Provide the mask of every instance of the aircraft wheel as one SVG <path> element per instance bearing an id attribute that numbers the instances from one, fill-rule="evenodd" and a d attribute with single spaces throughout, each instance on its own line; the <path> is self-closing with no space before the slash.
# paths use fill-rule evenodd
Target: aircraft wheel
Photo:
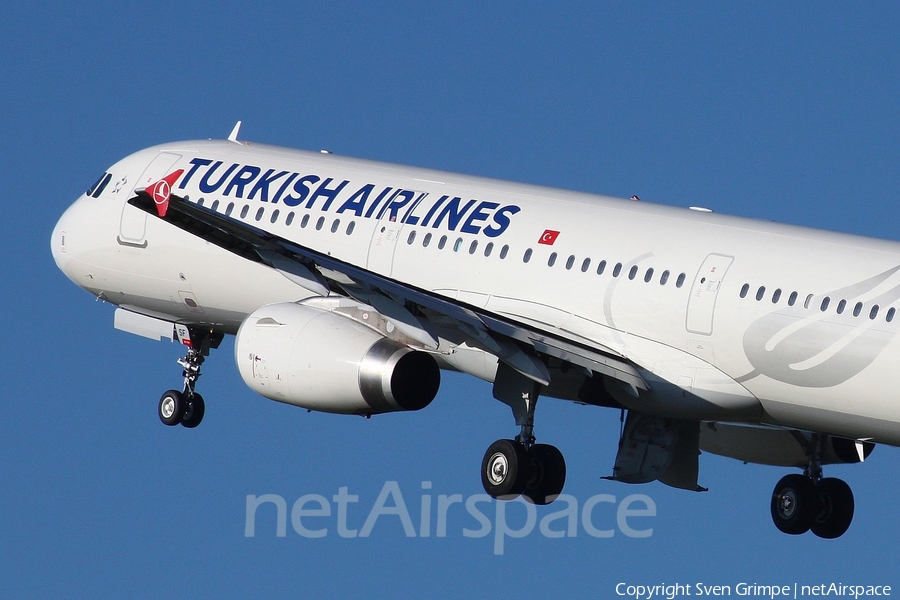
<path id="1" fill-rule="evenodd" d="M 512 440 L 498 440 L 491 445 L 486 452 L 482 462 L 481 477 L 485 492 L 494 498 L 511 499 L 523 492 L 526 483 L 529 478 L 529 463 L 527 451 L 522 443 Z"/>
<path id="2" fill-rule="evenodd" d="M 802 534 L 809 530 L 816 515 L 816 504 L 817 498 L 816 487 L 812 480 L 805 476 L 796 474 L 791 474 L 782 478 L 774 488 L 770 505 L 772 518 L 776 527 L 782 532 L 793 535 Z"/>
<path id="3" fill-rule="evenodd" d="M 186 404 L 181 424 L 187 428 L 193 428 L 198 426 L 202 420 L 205 413 L 205 404 L 203 398 L 200 394 L 194 393 L 191 398 Z"/>
<path id="4" fill-rule="evenodd" d="M 835 478 L 825 478 L 820 481 L 817 487 L 818 504 L 816 514 L 811 526 L 811 531 L 818 537 L 829 539 L 837 538 L 844 534 L 850 526 L 854 512 L 854 500 L 851 488 L 842 480 Z"/>
<path id="5" fill-rule="evenodd" d="M 536 444 L 527 451 L 530 464 L 530 476 L 526 482 L 522 493 L 525 499 L 537 505 L 544 505 L 552 503 L 562 491 L 566 476 L 566 465 L 563 455 L 555 446 L 544 444 Z"/>
<path id="6" fill-rule="evenodd" d="M 163 424 L 170 426 L 176 425 L 182 421 L 185 409 L 185 404 L 183 394 L 176 390 L 168 390 L 162 396 L 159 402 L 158 409 L 158 415 Z"/>

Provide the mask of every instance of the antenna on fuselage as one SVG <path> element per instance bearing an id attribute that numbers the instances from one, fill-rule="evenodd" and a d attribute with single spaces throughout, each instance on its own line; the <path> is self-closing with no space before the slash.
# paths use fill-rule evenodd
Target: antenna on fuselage
<path id="1" fill-rule="evenodd" d="M 240 119 L 235 125 L 233 129 L 227 139 L 230 141 L 237 143 L 241 143 L 237 140 L 239 133 L 242 123 Z"/>

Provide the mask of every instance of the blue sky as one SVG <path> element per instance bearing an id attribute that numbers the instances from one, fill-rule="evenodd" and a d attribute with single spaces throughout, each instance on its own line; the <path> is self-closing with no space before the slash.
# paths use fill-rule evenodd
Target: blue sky
<path id="1" fill-rule="evenodd" d="M 290 506 L 307 493 L 332 498 L 343 487 L 360 499 L 349 511 L 348 525 L 360 530 L 385 483 L 395 480 L 418 530 L 422 495 L 460 494 L 464 499 L 482 492 L 477 470 L 489 443 L 516 434 L 508 408 L 493 400 L 487 384 L 448 374 L 437 399 L 423 412 L 363 419 L 311 413 L 265 400 L 245 388 L 233 364 L 231 339 L 208 359 L 198 388 L 207 399 L 207 417 L 197 430 L 163 427 L 154 412 L 161 391 L 180 385 L 179 348 L 114 331 L 111 306 L 96 302 L 57 271 L 49 252 L 49 235 L 58 216 L 109 164 L 138 149 L 165 141 L 226 136 L 237 119 L 244 119 L 243 139 L 621 196 L 675 205 L 704 205 L 722 212 L 896 239 L 900 78 L 900 9 L 892 3 L 628 3 L 426 4 L 287 3 L 29 3 L 5 5 L 0 23 L 0 179 L 4 182 L 0 300 L 6 319 L 2 379 L 6 389 L 0 437 L 0 590 L 9 597 L 414 596 L 614 597 L 616 583 L 814 584 L 835 582 L 900 586 L 895 565 L 898 525 L 895 448 L 879 447 L 865 464 L 826 469 L 850 483 L 856 495 L 856 517 L 848 534 L 835 541 L 777 533 L 767 511 L 771 489 L 785 470 L 701 456 L 702 494 L 602 481 L 613 465 L 619 424 L 616 412 L 544 399 L 538 407 L 537 435 L 563 450 L 568 464 L 567 491 L 581 506 L 598 494 L 611 494 L 617 506 L 630 494 L 647 494 L 657 513 L 632 522 L 653 532 L 648 538 L 592 538 L 579 522 L 576 536 L 553 540 L 538 531 L 505 542 L 501 556 L 494 553 L 495 537 L 465 538 L 479 523 L 458 506 L 449 513 L 446 536 L 407 537 L 398 516 L 382 515 L 367 538 L 340 538 L 335 515 L 307 521 L 329 531 L 320 540 L 302 537 L 288 524 L 286 537 L 276 537 L 274 509 L 260 509 L 255 537 L 245 537 L 246 496 L 276 494 Z M 615 505 L 601 502 L 593 513 L 597 528 L 616 528 Z M 525 508 L 513 504 L 505 509 L 510 528 L 525 524 Z"/>

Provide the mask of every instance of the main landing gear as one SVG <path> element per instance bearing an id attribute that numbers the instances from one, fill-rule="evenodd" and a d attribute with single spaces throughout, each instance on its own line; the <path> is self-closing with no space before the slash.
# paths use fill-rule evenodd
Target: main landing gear
<path id="1" fill-rule="evenodd" d="M 481 478 L 486 493 L 495 499 L 511 500 L 520 495 L 534 504 L 545 505 L 553 502 L 562 491 L 565 482 L 566 468 L 564 457 L 556 447 L 545 444 L 536 444 L 533 432 L 534 424 L 534 412 L 540 386 L 534 383 L 518 381 L 519 388 L 513 393 L 498 384 L 501 380 L 502 365 L 495 382 L 494 396 L 511 407 L 521 432 L 513 440 L 505 439 L 494 442 L 487 450 L 482 461 Z M 521 390 L 522 383 L 527 387 L 526 391 Z M 516 376 L 507 376 L 514 381 Z"/>
<path id="2" fill-rule="evenodd" d="M 482 482 L 485 490 L 491 497 L 504 500 L 511 500 L 520 495 L 535 505 L 545 505 L 554 501 L 562 491 L 565 482 L 566 468 L 564 458 L 560 451 L 552 445 L 542 444 L 527 445 L 521 441 L 521 435 L 512 440 L 498 440 L 489 447 L 482 462 Z"/>
<path id="3" fill-rule="evenodd" d="M 823 478 L 820 458 L 825 436 L 814 435 L 812 441 L 808 446 L 809 464 L 803 475 L 791 474 L 782 478 L 774 488 L 771 501 L 771 514 L 776 527 L 782 532 L 793 535 L 798 535 L 811 531 L 818 537 L 830 539 L 839 537 L 845 533 L 851 524 L 854 512 L 854 499 L 850 487 L 842 480 L 835 478 Z"/>
<path id="4" fill-rule="evenodd" d="M 178 324 L 175 329 L 179 339 L 188 349 L 186 356 L 178 360 L 178 364 L 183 368 L 184 385 L 182 391 L 168 390 L 161 396 L 158 406 L 158 415 L 163 424 L 173 426 L 180 424 L 187 428 L 193 428 L 199 425 L 205 413 L 205 403 L 203 397 L 195 391 L 196 382 L 200 375 L 200 368 L 211 348 L 217 348 L 223 336 L 212 331 L 205 331 Z"/>

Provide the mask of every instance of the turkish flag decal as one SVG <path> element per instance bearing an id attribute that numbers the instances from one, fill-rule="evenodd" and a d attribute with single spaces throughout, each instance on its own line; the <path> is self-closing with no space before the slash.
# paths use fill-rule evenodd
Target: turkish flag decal
<path id="1" fill-rule="evenodd" d="M 540 244 L 549 245 L 553 245 L 560 233 L 559 231 L 551 230 L 548 229 L 543 232 L 538 242 Z"/>

